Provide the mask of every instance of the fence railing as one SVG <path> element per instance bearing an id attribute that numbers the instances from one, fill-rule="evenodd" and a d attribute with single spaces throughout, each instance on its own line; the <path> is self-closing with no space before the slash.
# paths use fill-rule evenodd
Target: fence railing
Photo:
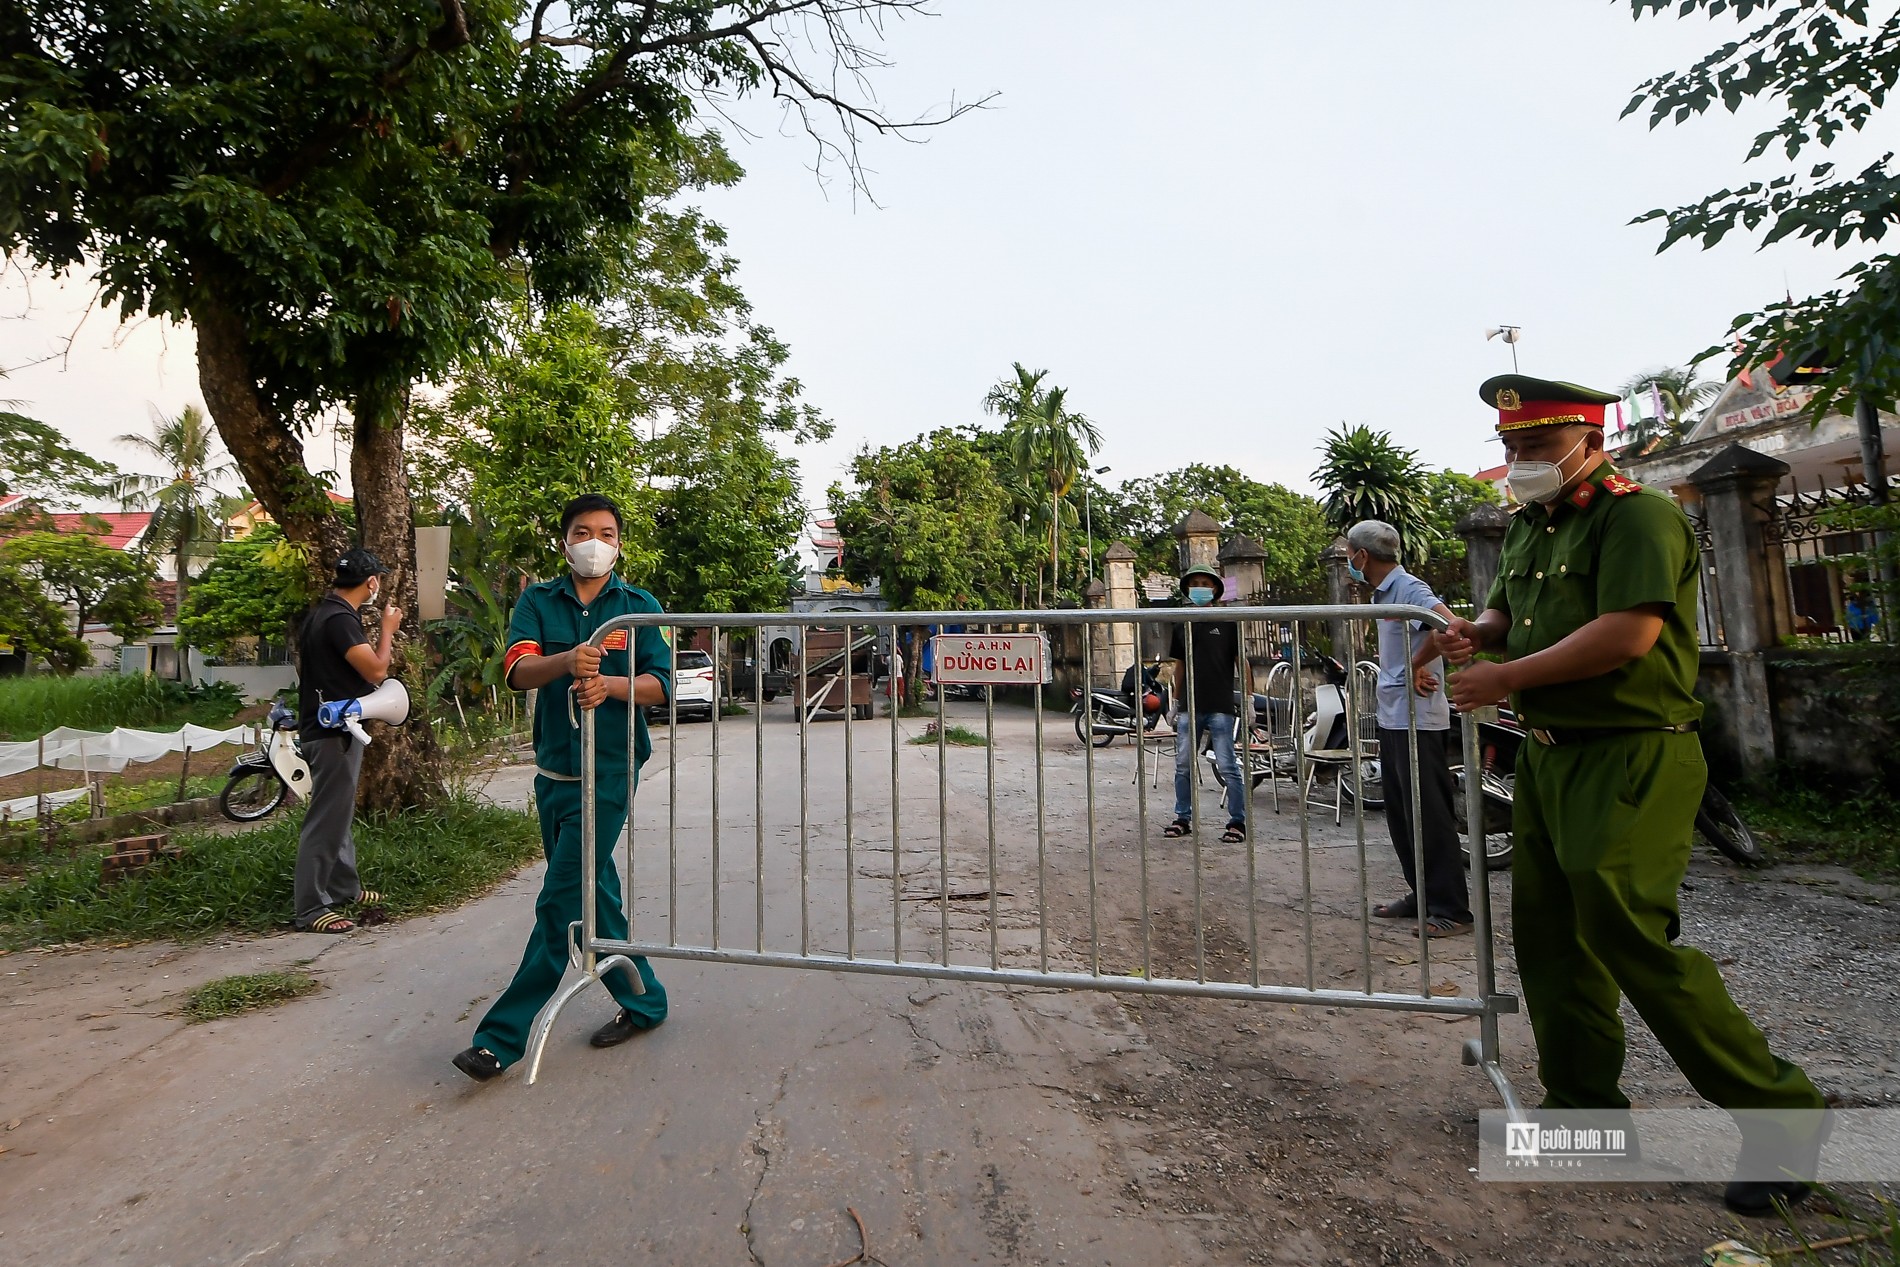
<path id="1" fill-rule="evenodd" d="M 1435 958 L 1424 901 L 1410 924 L 1372 920 L 1367 818 L 1389 783 L 1352 666 L 1316 663 L 1306 634 L 1324 623 L 1400 619 L 1442 629 L 1444 620 L 1422 607 L 1358 605 L 1170 610 L 1182 627 L 1226 622 L 1286 650 L 1273 704 L 1197 698 L 1195 636 L 1184 636 L 1182 725 L 1234 709 L 1240 735 L 1233 763 L 1205 787 L 1206 763 L 1189 743 L 1189 771 L 1175 780 L 1186 814 L 1155 809 L 1163 770 L 1177 763 L 1156 751 L 1138 698 L 1127 728 L 1098 716 L 1086 682 L 1056 724 L 1045 688 L 982 684 L 973 700 L 950 701 L 942 688 L 925 717 L 867 714 L 837 652 L 868 631 L 960 626 L 967 632 L 1080 630 L 1086 663 L 1109 627 L 1154 621 L 1155 610 L 628 615 L 603 623 L 591 641 L 643 626 L 712 629 L 726 637 L 764 625 L 797 628 L 796 687 L 781 707 L 766 706 L 756 680 L 750 717 L 681 727 L 677 694 L 664 709 L 664 767 L 639 780 L 625 829 L 626 940 L 600 936 L 594 887 L 587 884 L 570 951 L 581 972 L 544 1011 L 530 1045 L 530 1082 L 566 1000 L 633 956 L 1028 986 L 1435 1014 L 1476 1019 L 1479 1033 L 1463 1050 L 1514 1111 L 1518 1102 L 1498 1060 L 1498 1017 L 1517 1005 L 1498 991 L 1484 850 L 1484 796 L 1464 798 L 1475 950 L 1469 973 Z M 582 876 L 615 841 L 600 838 L 597 715 L 582 712 Z M 1420 780 L 1419 711 L 1408 662 L 1403 780 L 1414 789 Z M 1481 767 L 1475 721 L 1463 719 L 1463 770 Z M 1423 821 L 1412 814 L 1414 875 L 1426 875 Z M 1244 819 L 1244 841 L 1222 841 L 1217 821 Z M 1180 816 L 1192 825 L 1184 837 L 1155 830 Z"/>
<path id="2" fill-rule="evenodd" d="M 1790 625 L 1795 635 L 1840 642 L 1890 639 L 1889 600 L 1877 581 L 1876 532 L 1846 523 L 1853 511 L 1873 506 L 1871 491 L 1864 483 L 1830 489 L 1817 481 L 1817 488 L 1804 493 L 1797 484 L 1792 492 L 1779 496 L 1763 527 L 1763 547 L 1770 565 L 1781 569 L 1786 578 Z"/>

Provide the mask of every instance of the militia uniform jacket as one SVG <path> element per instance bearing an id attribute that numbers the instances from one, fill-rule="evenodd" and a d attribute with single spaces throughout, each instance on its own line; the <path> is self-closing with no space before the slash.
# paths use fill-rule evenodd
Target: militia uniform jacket
<path id="1" fill-rule="evenodd" d="M 664 610 L 650 592 L 625 584 L 615 574 L 588 605 L 581 604 L 570 573 L 559 578 L 530 586 L 521 596 L 512 615 L 504 661 L 504 679 L 524 655 L 554 656 L 587 641 L 602 624 L 619 615 Z M 573 676 L 564 674 L 539 689 L 533 721 L 533 740 L 537 769 L 558 779 L 577 779 L 581 771 L 581 743 L 577 705 L 569 707 Z M 604 641 L 601 674 L 634 678 L 650 673 L 672 693 L 671 654 L 660 628 L 615 629 Z M 596 709 L 596 776 L 624 780 L 628 777 L 629 702 L 609 697 Z M 651 744 L 643 709 L 632 711 L 635 770 L 650 757 Z"/>
<path id="2" fill-rule="evenodd" d="M 1516 513 L 1504 539 L 1498 575 L 1485 605 L 1510 617 L 1506 649 L 1513 660 L 1553 646 L 1600 615 L 1657 603 L 1666 609 L 1662 631 L 1648 653 L 1602 676 L 1526 689 L 1513 698 L 1513 707 L 1523 725 L 1555 729 L 1664 729 L 1696 721 L 1704 709 L 1694 693 L 1700 650 L 1696 619 L 1700 550 L 1691 524 L 1673 498 L 1628 479 L 1605 462 L 1572 493 L 1550 505 L 1533 504 Z"/>

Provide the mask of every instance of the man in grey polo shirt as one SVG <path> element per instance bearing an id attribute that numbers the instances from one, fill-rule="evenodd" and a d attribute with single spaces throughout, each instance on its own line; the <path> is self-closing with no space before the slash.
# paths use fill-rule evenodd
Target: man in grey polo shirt
<path id="1" fill-rule="evenodd" d="M 1373 913 L 1381 918 L 1414 919 L 1418 912 L 1419 877 L 1415 874 L 1415 823 L 1422 833 L 1427 936 L 1438 937 L 1470 932 L 1472 921 L 1453 808 L 1453 782 L 1449 764 L 1450 710 L 1442 686 L 1443 666 L 1433 650 L 1430 632 L 1420 621 L 1378 621 L 1379 679 L 1377 695 L 1380 752 L 1388 827 L 1410 892 L 1406 896 L 1374 907 Z M 1349 573 L 1371 589 L 1374 603 L 1414 605 L 1453 615 L 1424 582 L 1400 566 L 1401 538 L 1391 524 L 1367 519 L 1352 526 L 1347 535 Z M 1419 788 L 1410 787 L 1411 763 L 1408 724 L 1416 717 Z M 1412 700 L 1407 698 L 1408 659 L 1418 688 Z"/>

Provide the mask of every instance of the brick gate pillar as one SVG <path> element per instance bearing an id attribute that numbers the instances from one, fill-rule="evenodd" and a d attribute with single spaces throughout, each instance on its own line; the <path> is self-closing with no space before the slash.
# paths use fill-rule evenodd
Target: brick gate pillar
<path id="1" fill-rule="evenodd" d="M 1732 443 L 1687 477 L 1700 494 L 1709 537 L 1714 576 L 1705 578 L 1720 608 L 1720 635 L 1726 650 L 1733 682 L 1719 698 L 1721 741 L 1739 760 L 1745 774 L 1764 773 L 1776 760 L 1776 730 L 1765 656 L 1789 630 L 1781 627 L 1790 608 L 1786 568 L 1780 557 L 1770 558 L 1765 548 L 1764 526 L 1773 512 L 1775 492 L 1790 469 L 1785 462 Z"/>

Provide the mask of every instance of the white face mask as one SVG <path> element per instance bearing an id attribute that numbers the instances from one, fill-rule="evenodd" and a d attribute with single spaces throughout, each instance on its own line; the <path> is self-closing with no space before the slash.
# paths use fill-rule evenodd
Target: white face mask
<path id="1" fill-rule="evenodd" d="M 584 578 L 597 578 L 610 572 L 618 556 L 618 546 L 597 538 L 593 538 L 566 545 L 565 555 L 575 573 Z"/>
<path id="2" fill-rule="evenodd" d="M 1507 469 L 1506 479 L 1512 494 L 1522 502 L 1548 503 L 1556 498 L 1566 483 L 1563 466 L 1578 449 L 1584 446 L 1587 436 L 1581 436 L 1575 445 L 1556 463 L 1518 461 L 1512 462 Z"/>

